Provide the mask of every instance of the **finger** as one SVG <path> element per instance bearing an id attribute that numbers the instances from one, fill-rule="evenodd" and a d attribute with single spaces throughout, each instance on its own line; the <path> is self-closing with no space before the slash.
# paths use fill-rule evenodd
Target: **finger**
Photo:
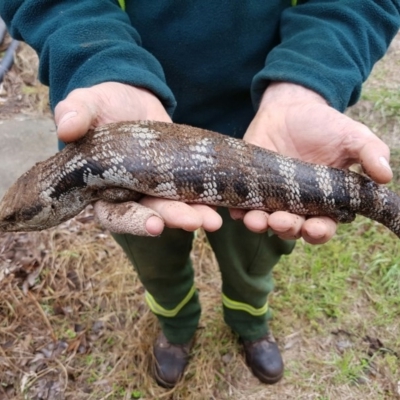
<path id="1" fill-rule="evenodd" d="M 190 206 L 202 215 L 203 224 L 202 225 L 203 229 L 209 232 L 213 232 L 221 228 L 223 221 L 221 216 L 216 212 L 216 208 L 204 205 L 198 204 L 194 204 Z"/>
<path id="2" fill-rule="evenodd" d="M 389 147 L 382 141 L 366 126 L 360 123 L 350 120 L 352 124 L 353 130 L 344 133 L 344 145 L 347 151 L 354 159 L 359 161 L 363 167 L 364 171 L 374 180 L 379 183 L 387 183 L 392 179 L 393 175 L 392 171 L 389 165 L 390 153 Z"/>
<path id="3" fill-rule="evenodd" d="M 150 237 L 151 236 L 159 236 L 162 232 L 164 228 L 164 222 L 161 217 L 161 216 L 154 215 L 149 217 L 146 221 L 146 223 L 145 228 Z"/>
<path id="4" fill-rule="evenodd" d="M 58 104 L 55 109 L 55 120 L 57 127 L 57 133 L 60 140 L 64 142 L 69 142 L 74 141 L 84 136 L 89 129 L 95 124 L 97 117 L 95 102 L 88 98 L 87 91 L 85 96 L 82 95 L 82 89 L 77 89 L 70 93 L 67 98 L 59 103 Z"/>
<path id="5" fill-rule="evenodd" d="M 294 214 L 282 211 L 278 211 L 273 213 L 269 217 L 269 226 L 273 231 L 278 236 L 283 239 L 297 239 L 301 237 L 302 227 L 305 222 L 305 217 Z"/>
<path id="6" fill-rule="evenodd" d="M 337 223 L 328 217 L 315 217 L 309 219 L 305 221 L 302 227 L 301 233 L 305 241 L 311 244 L 322 244 L 327 242 L 333 237 L 336 232 L 337 227 Z"/>
<path id="7" fill-rule="evenodd" d="M 251 231 L 257 233 L 262 233 L 268 230 L 269 224 L 269 216 L 266 212 L 258 210 L 247 211 L 243 218 L 243 221 L 246 227 Z"/>
<path id="8" fill-rule="evenodd" d="M 362 149 L 360 153 L 360 160 L 364 170 L 371 178 L 377 182 L 382 184 L 387 183 L 393 178 L 393 173 L 389 164 L 389 150 L 387 146 L 379 140 L 374 142 L 376 143 L 371 142 L 367 143 Z"/>
<path id="9" fill-rule="evenodd" d="M 196 208 L 190 205 L 178 201 L 162 199 L 149 196 L 146 196 L 139 202 L 143 205 L 157 212 L 162 218 L 166 226 L 170 228 L 179 228 L 191 232 L 203 226 L 204 220 L 207 216 L 200 207 Z M 215 214 L 220 218 L 216 212 L 210 209 Z M 208 221 L 204 224 L 208 226 Z M 210 218 L 210 213 L 207 217 Z"/>
<path id="10" fill-rule="evenodd" d="M 113 203 L 108 203 L 104 201 L 97 201 L 94 206 L 95 213 L 98 220 L 102 227 L 114 233 L 123 234 L 129 234 L 141 236 L 156 236 L 160 235 L 164 227 L 163 219 L 154 211 L 135 202 Z"/>
<path id="11" fill-rule="evenodd" d="M 247 212 L 247 210 L 240 209 L 236 208 L 230 208 L 229 211 L 230 215 L 233 220 L 243 220 L 243 219 Z"/>

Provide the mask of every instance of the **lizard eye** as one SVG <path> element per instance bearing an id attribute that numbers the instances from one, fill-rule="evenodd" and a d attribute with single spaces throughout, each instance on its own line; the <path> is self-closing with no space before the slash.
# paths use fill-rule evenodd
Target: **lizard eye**
<path id="1" fill-rule="evenodd" d="M 4 221 L 11 222 L 15 222 L 16 220 L 16 213 L 14 213 L 7 215 L 4 219 Z"/>

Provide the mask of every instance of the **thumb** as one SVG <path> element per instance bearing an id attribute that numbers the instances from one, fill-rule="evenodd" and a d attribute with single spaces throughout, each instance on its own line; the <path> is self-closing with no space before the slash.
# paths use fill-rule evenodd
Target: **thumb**
<path id="1" fill-rule="evenodd" d="M 387 183 L 392 179 L 393 173 L 389 164 L 390 154 L 390 148 L 381 140 L 366 126 L 360 123 L 356 122 L 356 131 L 353 131 L 353 134 L 348 134 L 347 136 L 350 140 L 347 147 L 350 153 L 354 154 L 354 158 L 361 163 L 362 166 L 365 173 L 378 183 L 382 184 Z"/>
<path id="2" fill-rule="evenodd" d="M 97 118 L 96 103 L 87 98 L 86 97 L 81 89 L 77 89 L 70 93 L 65 100 L 61 101 L 55 108 L 55 122 L 57 126 L 57 134 L 59 139 L 64 142 L 69 142 L 74 141 L 84 136 L 89 129 L 95 124 Z"/>
<path id="3" fill-rule="evenodd" d="M 256 114 L 245 133 L 243 139 L 247 142 L 263 148 L 268 149 L 272 151 L 277 151 L 276 142 L 270 137 L 269 132 L 278 130 L 274 123 L 274 119 L 270 117 L 269 113 L 265 111 L 260 111 L 256 113 Z"/>
<path id="4" fill-rule="evenodd" d="M 375 181 L 382 184 L 387 183 L 392 179 L 393 173 L 389 164 L 389 151 L 385 149 L 385 145 L 381 146 L 377 143 L 369 142 L 361 149 L 360 154 L 360 158 L 363 169 L 366 173 L 368 175 Z"/>

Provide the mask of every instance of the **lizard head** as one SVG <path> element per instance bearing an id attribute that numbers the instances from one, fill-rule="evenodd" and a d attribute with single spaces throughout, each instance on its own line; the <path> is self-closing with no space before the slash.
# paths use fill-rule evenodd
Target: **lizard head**
<path id="1" fill-rule="evenodd" d="M 37 231 L 55 226 L 79 213 L 88 203 L 73 190 L 62 194 L 56 197 L 52 186 L 45 187 L 40 175 L 38 164 L 21 176 L 8 190 L 0 202 L 0 232 L 33 231 Z"/>
<path id="2" fill-rule="evenodd" d="M 28 171 L 17 180 L 8 190 L 0 202 L 0 231 L 10 232 L 17 231 L 26 231 L 41 230 L 43 225 L 47 222 L 51 214 L 51 204 L 46 204 L 40 196 L 40 190 L 42 189 L 37 187 L 38 181 L 34 173 Z"/>

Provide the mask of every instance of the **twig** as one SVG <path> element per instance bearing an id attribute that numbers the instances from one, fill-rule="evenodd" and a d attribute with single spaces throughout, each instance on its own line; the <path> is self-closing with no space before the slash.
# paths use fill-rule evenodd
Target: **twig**
<path id="1" fill-rule="evenodd" d="M 45 313 L 40 305 L 36 299 L 31 292 L 27 292 L 29 297 L 33 302 L 39 311 L 43 318 L 46 325 L 50 331 L 50 334 L 54 342 L 58 341 L 57 340 L 57 339 L 54 332 L 52 327 Z"/>

